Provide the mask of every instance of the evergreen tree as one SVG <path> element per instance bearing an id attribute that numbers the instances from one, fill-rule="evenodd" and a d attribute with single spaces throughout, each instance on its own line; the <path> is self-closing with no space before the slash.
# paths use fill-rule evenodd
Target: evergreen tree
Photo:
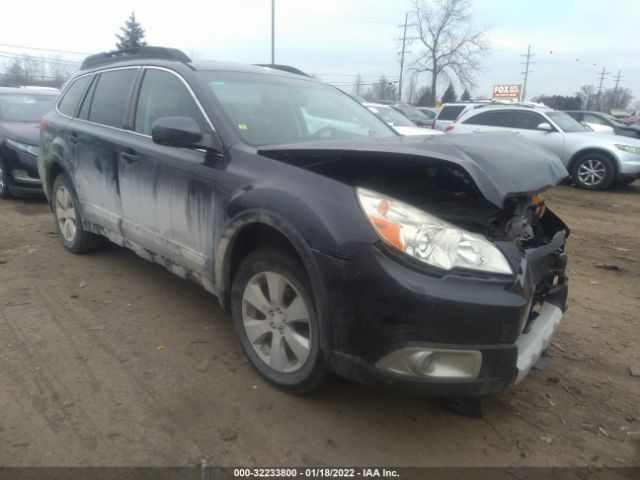
<path id="1" fill-rule="evenodd" d="M 121 26 L 122 35 L 116 34 L 118 41 L 115 47 L 119 50 L 141 47 L 147 45 L 147 43 L 144 39 L 145 35 L 145 31 L 137 21 L 134 12 L 132 12 L 122 28 Z"/>
<path id="2" fill-rule="evenodd" d="M 418 98 L 416 102 L 416 106 L 436 107 L 432 100 L 431 86 L 425 86 L 418 90 L 417 95 Z"/>
<path id="3" fill-rule="evenodd" d="M 443 95 L 441 101 L 443 104 L 446 103 L 456 102 L 457 100 L 457 95 L 453 86 L 452 83 L 450 83 Z"/>
<path id="4" fill-rule="evenodd" d="M 472 101 L 470 93 L 466 87 L 461 97 L 461 101 Z"/>

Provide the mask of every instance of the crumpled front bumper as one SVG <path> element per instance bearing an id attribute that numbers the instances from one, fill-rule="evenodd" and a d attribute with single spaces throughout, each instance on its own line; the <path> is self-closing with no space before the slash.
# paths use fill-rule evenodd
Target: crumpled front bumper
<path id="1" fill-rule="evenodd" d="M 567 302 L 568 282 L 565 276 L 566 256 L 563 251 L 567 230 L 558 230 L 549 244 L 517 254 L 512 248 L 507 255 L 517 273 L 515 277 L 450 273 L 437 275 L 383 245 L 371 246 L 351 260 L 342 260 L 318 253 L 316 259 L 326 277 L 331 279 L 327 289 L 330 297 L 332 364 L 338 374 L 366 384 L 430 395 L 475 395 L 499 392 L 522 380 L 541 355 L 559 324 Z M 548 220 L 557 222 L 552 228 L 567 227 L 551 213 Z"/>

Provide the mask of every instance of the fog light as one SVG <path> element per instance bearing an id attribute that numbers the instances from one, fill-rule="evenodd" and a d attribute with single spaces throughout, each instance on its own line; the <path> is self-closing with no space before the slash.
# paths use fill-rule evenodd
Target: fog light
<path id="1" fill-rule="evenodd" d="M 408 376 L 429 378 L 452 379 L 477 378 L 482 364 L 482 352 L 474 350 L 440 349 L 433 348 L 409 347 L 391 353 L 376 362 L 376 367 L 390 373 Z"/>
<path id="2" fill-rule="evenodd" d="M 406 364 L 413 372 L 419 375 L 423 375 L 426 374 L 431 366 L 434 352 L 428 351 L 418 351 L 420 352 L 413 353 L 408 356 Z"/>

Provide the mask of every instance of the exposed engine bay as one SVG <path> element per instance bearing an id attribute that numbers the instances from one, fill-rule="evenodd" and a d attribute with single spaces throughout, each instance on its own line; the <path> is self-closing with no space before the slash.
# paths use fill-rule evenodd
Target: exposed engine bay
<path id="1" fill-rule="evenodd" d="M 560 227 L 567 228 L 545 205 L 538 192 L 522 192 L 506 197 L 502 209 L 487 200 L 464 168 L 449 161 L 389 153 L 349 151 L 335 152 L 309 151 L 296 151 L 295 153 L 280 152 L 276 155 L 268 155 L 283 161 L 294 161 L 301 167 L 350 185 L 374 190 L 415 206 L 464 229 L 481 234 L 492 240 L 512 242 L 522 250 L 547 244 Z M 544 215 L 550 217 L 551 222 L 541 222 Z"/>

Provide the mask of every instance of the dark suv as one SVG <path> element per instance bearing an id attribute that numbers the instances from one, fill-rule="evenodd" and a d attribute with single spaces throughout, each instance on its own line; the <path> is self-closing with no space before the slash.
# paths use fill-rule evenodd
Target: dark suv
<path id="1" fill-rule="evenodd" d="M 37 166 L 39 135 L 38 125 L 42 116 L 52 109 L 59 94 L 58 90 L 33 87 L 0 87 L 0 198 L 6 198 L 13 195 L 42 195 L 41 181 L 38 175 Z"/>
<path id="2" fill-rule="evenodd" d="M 522 379 L 545 348 L 563 313 L 567 295 L 564 246 L 568 229 L 535 194 L 559 182 L 567 173 L 558 158 L 513 135 L 462 136 L 443 139 L 400 137 L 363 106 L 339 90 L 305 76 L 273 68 L 222 63 L 193 63 L 180 51 L 151 47 L 89 56 L 42 123 L 39 167 L 62 242 L 67 249 L 78 254 L 96 250 L 106 238 L 213 292 L 231 313 L 242 347 L 257 370 L 272 383 L 290 392 L 306 392 L 318 387 L 331 372 L 372 385 L 405 387 L 414 392 L 442 394 L 478 394 L 501 391 Z"/>

